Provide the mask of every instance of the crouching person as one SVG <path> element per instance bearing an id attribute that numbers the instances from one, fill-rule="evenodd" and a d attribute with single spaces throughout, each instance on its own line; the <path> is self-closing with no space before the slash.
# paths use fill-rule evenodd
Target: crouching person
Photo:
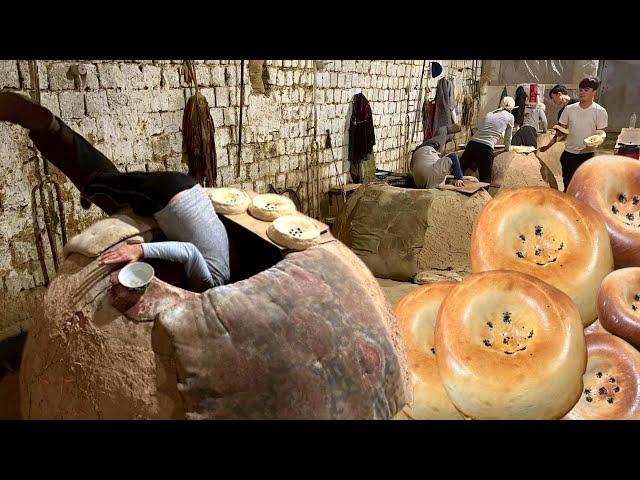
<path id="1" fill-rule="evenodd" d="M 448 127 L 442 127 L 438 130 L 437 135 L 426 141 L 417 148 L 412 155 L 410 167 L 417 188 L 435 188 L 444 181 L 449 174 L 455 176 L 452 184 L 457 187 L 464 186 L 463 180 L 463 175 L 459 159 L 454 152 L 442 157 L 442 151 L 444 148 L 448 135 L 460 131 L 460 125 L 452 125 Z"/>

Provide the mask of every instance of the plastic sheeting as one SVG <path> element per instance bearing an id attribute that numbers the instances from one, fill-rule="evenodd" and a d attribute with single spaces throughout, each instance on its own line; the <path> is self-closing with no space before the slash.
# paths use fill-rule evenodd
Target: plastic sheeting
<path id="1" fill-rule="evenodd" d="M 574 60 L 501 60 L 498 79 L 498 83 L 509 85 L 523 83 L 570 83 L 573 77 Z"/>
<path id="2" fill-rule="evenodd" d="M 515 85 L 525 83 L 554 84 L 570 84 L 577 83 L 582 78 L 589 75 L 596 75 L 598 60 L 502 60 L 491 62 L 490 84 L 495 85 Z"/>

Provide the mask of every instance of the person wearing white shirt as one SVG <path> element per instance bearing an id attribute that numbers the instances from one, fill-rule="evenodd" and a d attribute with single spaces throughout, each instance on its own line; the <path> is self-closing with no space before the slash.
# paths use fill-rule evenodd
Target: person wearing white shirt
<path id="1" fill-rule="evenodd" d="M 515 119 L 511 111 L 518 108 L 515 104 L 515 100 L 511 97 L 506 96 L 502 99 L 500 108 L 487 114 L 484 120 L 466 146 L 463 154 L 460 159 L 462 171 L 477 168 L 479 173 L 479 180 L 482 182 L 491 182 L 491 176 L 495 145 L 501 136 L 504 135 L 505 149 L 508 151 L 511 144 L 512 134 Z"/>
<path id="2" fill-rule="evenodd" d="M 582 163 L 594 156 L 595 148 L 586 146 L 584 140 L 588 137 L 598 134 L 604 138 L 607 134 L 603 131 L 608 125 L 608 115 L 605 109 L 594 101 L 599 85 L 598 79 L 594 77 L 589 77 L 582 80 L 579 85 L 579 103 L 567 105 L 560 117 L 559 125 L 568 129 L 568 134 L 566 135 L 565 150 L 560 158 L 564 183 L 566 191 L 575 172 Z"/>

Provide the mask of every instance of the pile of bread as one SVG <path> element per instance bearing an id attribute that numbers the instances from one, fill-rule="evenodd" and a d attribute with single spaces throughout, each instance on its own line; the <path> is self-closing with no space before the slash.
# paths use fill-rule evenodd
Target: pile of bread
<path id="1" fill-rule="evenodd" d="M 304 250 L 316 244 L 319 239 L 321 232 L 310 218 L 298 212 L 293 201 L 283 195 L 273 194 L 260 194 L 251 198 L 247 192 L 234 188 L 205 188 L 216 213 L 226 215 L 238 215 L 248 213 L 256 219 L 267 222 L 271 222 L 267 229 L 267 234 L 272 241 L 286 248 L 294 250 Z"/>
<path id="2" fill-rule="evenodd" d="M 472 274 L 459 282 L 439 282 L 419 287 L 401 299 L 395 310 L 409 358 L 413 384 L 413 400 L 397 418 L 414 419 L 640 419 L 640 235 L 640 162 L 627 157 L 603 155 L 588 160 L 577 170 L 566 193 L 551 188 L 529 187 L 504 191 L 486 205 L 475 222 L 471 242 Z"/>

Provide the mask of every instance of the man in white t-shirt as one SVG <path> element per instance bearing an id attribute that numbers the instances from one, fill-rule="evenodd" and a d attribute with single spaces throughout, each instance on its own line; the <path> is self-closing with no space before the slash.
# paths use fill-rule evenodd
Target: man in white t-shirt
<path id="1" fill-rule="evenodd" d="M 595 147 L 586 147 L 583 139 L 597 134 L 606 137 L 604 130 L 608 125 L 608 115 L 605 109 L 594 101 L 599 83 L 598 79 L 594 77 L 589 77 L 582 80 L 579 85 L 579 103 L 567 105 L 560 117 L 559 125 L 568 129 L 570 133 L 566 136 L 565 149 L 560 159 L 564 184 L 566 190 L 577 168 L 584 162 L 594 156 Z"/>

